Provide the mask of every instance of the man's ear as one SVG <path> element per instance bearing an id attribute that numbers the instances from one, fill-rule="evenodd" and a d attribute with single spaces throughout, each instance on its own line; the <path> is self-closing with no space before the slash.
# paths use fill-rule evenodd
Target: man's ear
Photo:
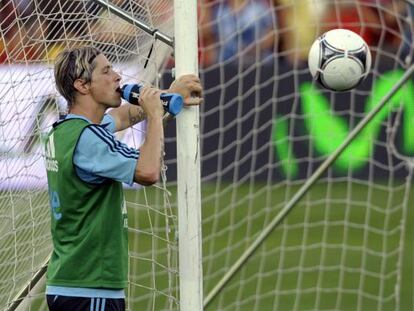
<path id="1" fill-rule="evenodd" d="M 77 91 L 82 94 L 85 95 L 89 93 L 89 83 L 85 82 L 85 80 L 81 79 L 76 79 L 74 83 L 74 86 Z"/>

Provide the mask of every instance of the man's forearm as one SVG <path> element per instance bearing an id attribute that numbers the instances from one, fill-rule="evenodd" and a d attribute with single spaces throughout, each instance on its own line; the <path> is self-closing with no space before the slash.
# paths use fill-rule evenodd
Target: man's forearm
<path id="1" fill-rule="evenodd" d="M 153 183 L 157 181 L 159 177 L 161 166 L 161 162 L 163 154 L 164 140 L 164 134 L 163 129 L 162 122 L 161 118 L 148 118 L 147 131 L 146 136 L 144 144 L 140 147 L 140 157 L 139 157 L 134 177 L 134 181 L 144 185 L 148 185 Z"/>
<path id="2" fill-rule="evenodd" d="M 146 115 L 144 111 L 140 106 L 128 104 L 125 104 L 120 107 L 114 109 L 109 112 L 114 118 L 116 125 L 116 131 L 121 131 L 142 121 L 146 119 Z"/>
<path id="3" fill-rule="evenodd" d="M 128 105 L 128 123 L 129 123 L 127 127 L 133 126 L 134 125 L 146 119 L 146 114 L 144 110 L 139 106 L 133 105 Z"/>

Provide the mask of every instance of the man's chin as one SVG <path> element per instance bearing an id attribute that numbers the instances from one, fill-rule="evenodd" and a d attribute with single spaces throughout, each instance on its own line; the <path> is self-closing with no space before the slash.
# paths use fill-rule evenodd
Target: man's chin
<path id="1" fill-rule="evenodd" d="M 122 102 L 122 100 L 120 99 L 116 101 L 115 100 L 113 107 L 115 108 L 121 106 Z"/>
<path id="2" fill-rule="evenodd" d="M 122 102 L 121 100 L 117 101 L 115 100 L 112 102 L 108 102 L 105 104 L 107 108 L 107 109 L 116 108 L 121 106 Z"/>

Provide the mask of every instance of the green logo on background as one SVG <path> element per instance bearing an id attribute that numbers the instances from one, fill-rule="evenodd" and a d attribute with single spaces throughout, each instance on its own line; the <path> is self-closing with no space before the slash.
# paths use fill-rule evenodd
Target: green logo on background
<path id="1" fill-rule="evenodd" d="M 334 168 L 339 171 L 355 170 L 360 169 L 367 163 L 373 152 L 375 139 L 379 136 L 382 122 L 388 118 L 390 112 L 404 105 L 403 123 L 402 125 L 403 141 L 402 151 L 406 154 L 414 154 L 414 131 L 409 128 L 414 125 L 414 82 L 410 80 L 391 98 L 388 103 L 335 161 Z M 333 114 L 328 100 L 308 81 L 300 85 L 301 103 L 304 116 L 304 122 L 317 155 L 328 156 L 340 146 L 350 132 L 346 120 Z M 298 165 L 289 136 L 288 119 L 284 118 L 278 118 L 274 121 L 273 132 L 273 141 L 276 155 L 281 161 L 281 167 L 285 175 L 289 177 L 295 177 L 298 173 Z M 365 104 L 365 114 L 372 110 L 391 89 L 396 82 L 402 77 L 404 71 L 398 70 L 384 74 L 379 80 L 375 81 L 372 93 Z"/>

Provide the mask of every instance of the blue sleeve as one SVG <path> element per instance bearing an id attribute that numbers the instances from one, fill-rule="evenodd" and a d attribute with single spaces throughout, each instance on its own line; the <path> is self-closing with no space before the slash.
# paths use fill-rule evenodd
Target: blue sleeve
<path id="1" fill-rule="evenodd" d="M 104 182 L 107 179 L 111 179 L 132 185 L 135 169 L 139 155 L 139 151 L 129 147 L 125 144 L 117 140 L 113 134 L 107 128 L 108 126 L 92 124 L 84 129 L 76 146 L 73 159 L 76 171 L 78 175 L 83 181 L 96 184 Z"/>
<path id="2" fill-rule="evenodd" d="M 103 127 L 109 131 L 109 132 L 114 133 L 115 133 L 116 126 L 115 119 L 109 114 L 105 114 L 102 120 L 101 125 Z"/>

